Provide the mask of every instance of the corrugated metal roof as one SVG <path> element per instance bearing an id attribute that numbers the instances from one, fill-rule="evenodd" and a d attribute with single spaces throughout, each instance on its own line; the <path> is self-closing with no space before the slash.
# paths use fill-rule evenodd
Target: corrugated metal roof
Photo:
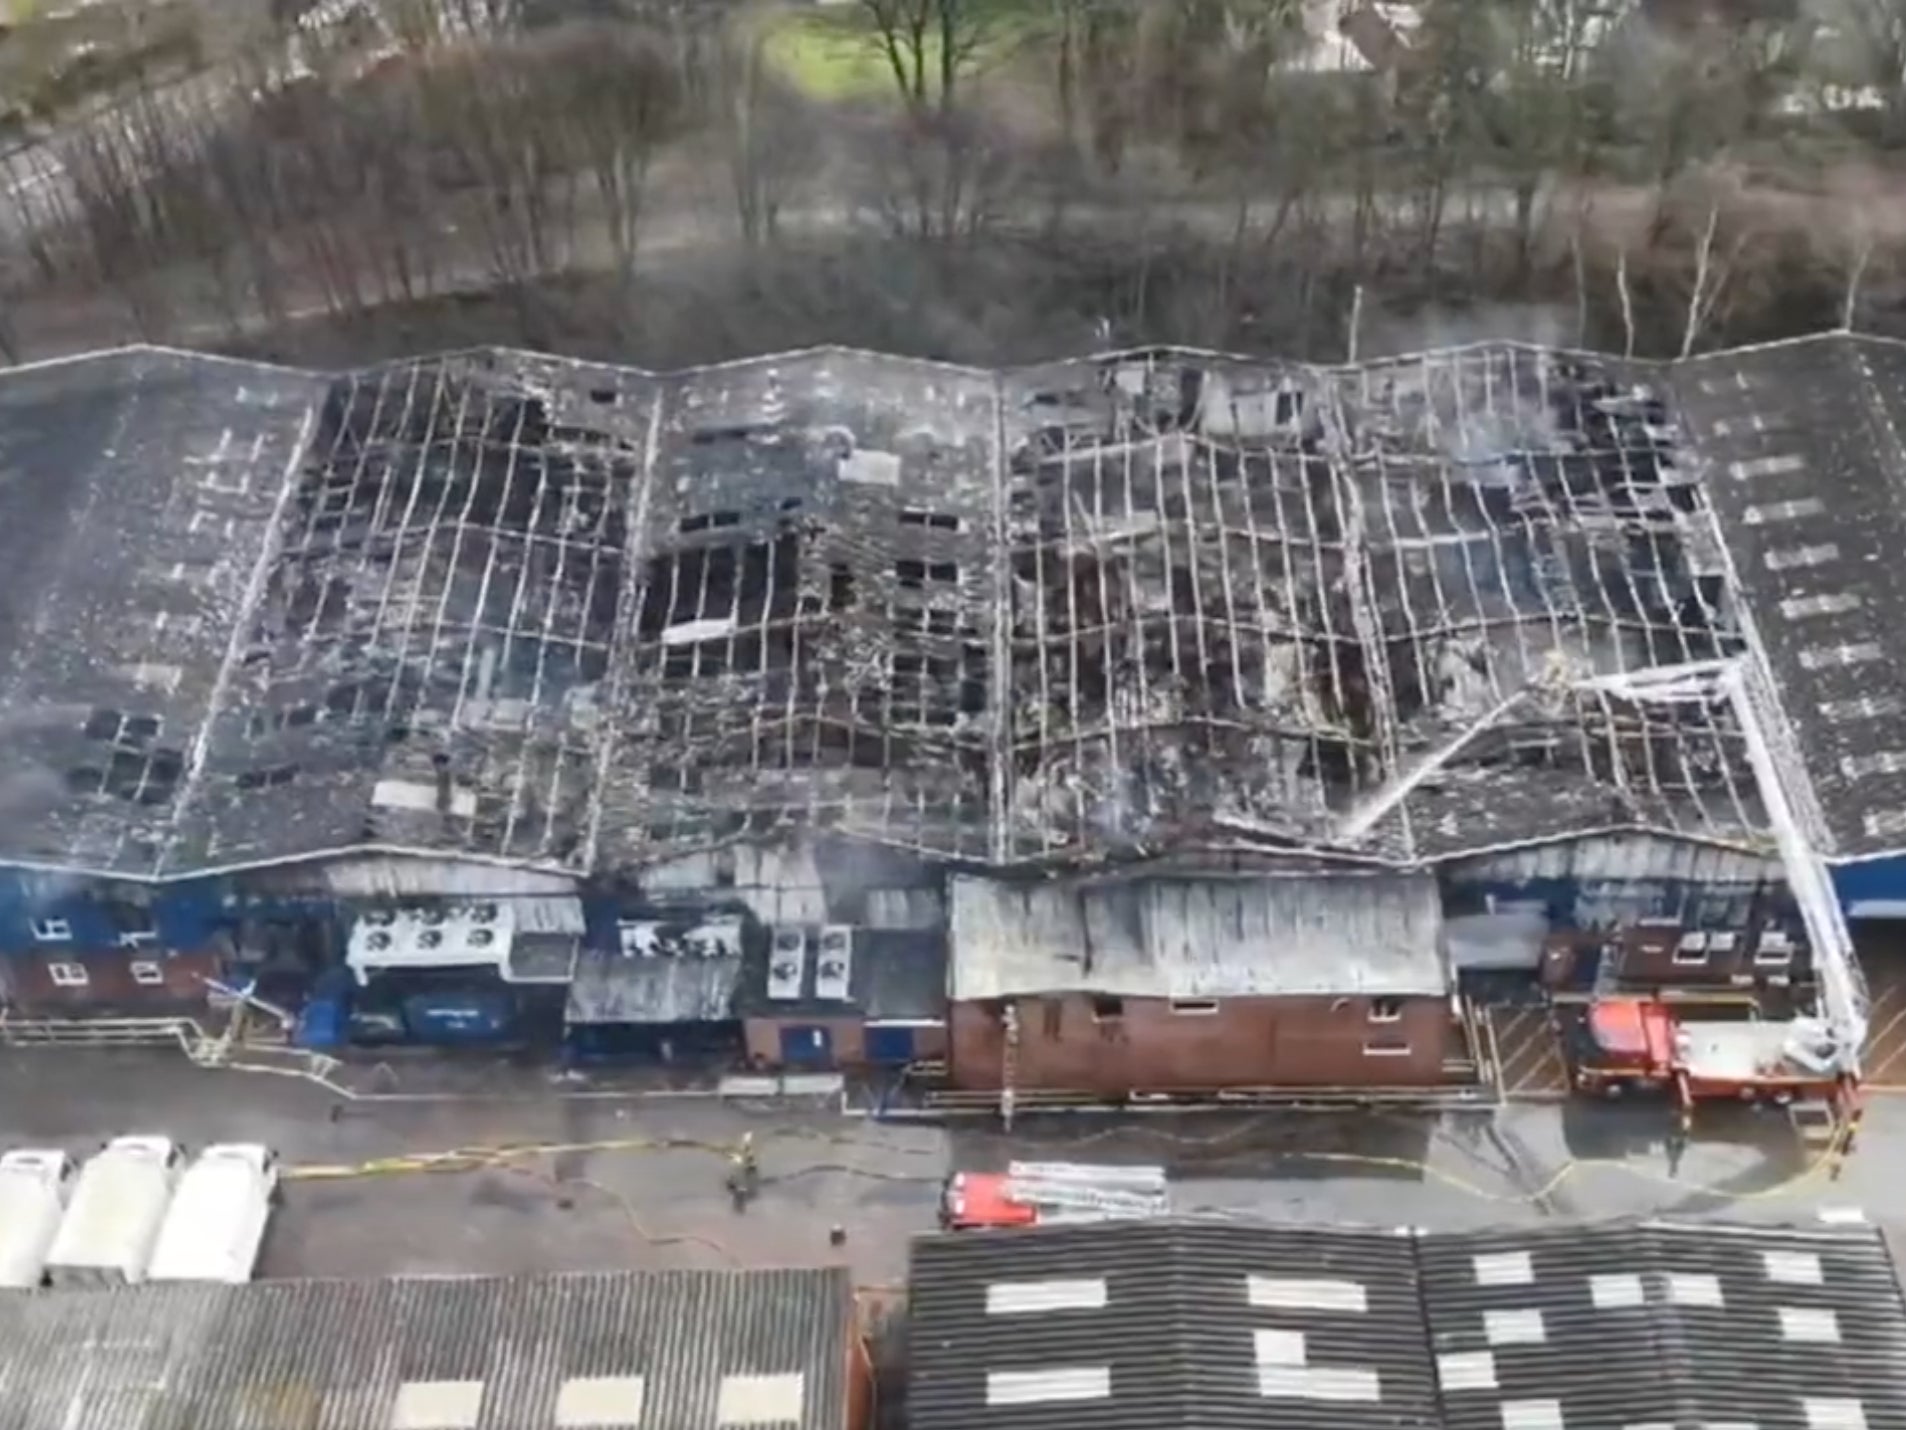
<path id="1" fill-rule="evenodd" d="M 1435 1398 L 1408 1241 L 1404 1234 L 1162 1222 L 944 1236 L 917 1241 L 912 1261 L 909 1418 L 913 1430 L 1160 1430 L 1234 1427 L 1403 1427 L 1436 1425 Z M 1036 1295 L 1040 1282 L 1068 1284 L 1065 1297 Z M 1087 1281 L 1103 1282 L 1103 1302 L 1079 1292 Z M 1013 1314 L 1018 1305 L 1041 1307 L 1035 1313 Z"/>
<path id="2" fill-rule="evenodd" d="M 1442 902 L 1433 876 L 1383 875 L 1277 879 L 1160 879 L 1096 885 L 1018 884 L 975 877 L 957 877 L 952 884 L 953 999 L 968 1000 L 1076 990 L 1131 997 L 1205 998 L 1231 996 L 1319 994 L 1440 995 L 1448 986 L 1441 948 Z"/>
<path id="3" fill-rule="evenodd" d="M 1650 1425 L 1809 1426 L 1807 1402 L 1856 1402 L 1868 1430 L 1906 1426 L 1906 1312 L 1885 1246 L 1871 1227 L 1801 1231 L 1704 1224 L 1557 1228 L 1523 1232 L 1423 1237 L 1417 1246 L 1427 1324 L 1441 1371 L 1445 1423 L 1454 1430 L 1500 1430 L 1526 1413 L 1512 1407 L 1552 1402 L 1562 1427 Z"/>
<path id="4" fill-rule="evenodd" d="M 1354 1231 L 1181 1220 L 947 1235 L 919 1240 L 912 1259 L 911 1430 L 1226 1430 L 1230 1427 L 1448 1426 L 1450 1430 L 1637 1430 L 1641 1427 L 1753 1427 L 1768 1430 L 1834 1425 L 1906 1428 L 1906 1312 L 1884 1243 L 1870 1226 L 1805 1230 L 1718 1224 L 1548 1227 L 1486 1234 Z"/>
<path id="5" fill-rule="evenodd" d="M 742 957 L 644 957 L 591 949 L 578 958 L 568 998 L 566 1020 L 573 1024 L 660 1024 L 727 1021 L 736 1017 L 735 993 L 747 963 Z"/>
<path id="6" fill-rule="evenodd" d="M 756 1423 L 782 1430 L 846 1430 L 845 1381 L 853 1293 L 844 1269 L 810 1271 L 607 1273 L 534 1278 L 402 1279 L 368 1282 L 278 1282 L 239 1287 L 179 1285 L 93 1293 L 34 1293 L 0 1298 L 0 1425 L 18 1430 L 396 1430 L 405 1425 L 436 1430 L 533 1430 L 587 1424 L 603 1430 L 716 1430 L 721 1406 L 749 1408 Z"/>

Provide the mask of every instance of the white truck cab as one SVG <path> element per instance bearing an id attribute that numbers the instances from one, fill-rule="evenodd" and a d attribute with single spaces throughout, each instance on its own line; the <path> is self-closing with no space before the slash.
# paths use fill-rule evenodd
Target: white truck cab
<path id="1" fill-rule="evenodd" d="M 82 1168 L 47 1258 L 47 1278 L 55 1287 L 105 1287 L 136 1284 L 145 1279 L 151 1256 L 184 1161 L 184 1150 L 164 1136 L 122 1136 L 111 1141 Z"/>
<path id="2" fill-rule="evenodd" d="M 0 1289 L 30 1289 L 42 1284 L 48 1254 L 77 1179 L 77 1169 L 72 1157 L 58 1149 L 20 1149 L 0 1155 Z"/>
<path id="3" fill-rule="evenodd" d="M 147 1276 L 153 1281 L 200 1281 L 239 1284 L 250 1282 L 279 1185 L 278 1154 L 261 1144 L 235 1143 L 209 1146 L 182 1176 L 159 1234 Z"/>

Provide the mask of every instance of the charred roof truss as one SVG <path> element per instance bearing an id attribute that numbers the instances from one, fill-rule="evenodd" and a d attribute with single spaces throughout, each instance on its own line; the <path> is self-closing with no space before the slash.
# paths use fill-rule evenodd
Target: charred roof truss
<path id="1" fill-rule="evenodd" d="M 1334 370 L 1156 349 L 996 374 L 829 348 L 664 376 L 501 350 L 448 354 L 284 387 L 261 412 L 192 437 L 184 462 L 246 444 L 243 520 L 225 535 L 228 595 L 200 672 L 203 713 L 103 699 L 75 722 L 85 740 L 169 751 L 158 770 L 179 786 L 132 844 L 107 846 L 87 788 L 32 837 L 34 859 L 159 876 L 365 847 L 439 852 L 575 871 L 622 867 L 728 841 L 819 828 L 978 865 L 1066 863 L 1196 848 L 1315 851 L 1404 863 L 1615 827 L 1758 846 L 1764 822 L 1735 726 L 1718 703 L 1622 699 L 1577 684 L 1519 699 L 1557 669 L 1599 678 L 1713 660 L 1740 649 L 1720 545 L 1656 368 L 1512 345 L 1484 345 Z M 1434 753 L 1465 736 L 1460 751 L 1364 830 L 1350 816 Z"/>

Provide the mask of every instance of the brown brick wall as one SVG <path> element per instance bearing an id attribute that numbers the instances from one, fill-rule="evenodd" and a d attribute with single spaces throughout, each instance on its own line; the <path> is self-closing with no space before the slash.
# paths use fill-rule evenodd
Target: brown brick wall
<path id="1" fill-rule="evenodd" d="M 1227 999 L 1209 1013 L 1179 1012 L 1165 999 L 1126 999 L 1118 1017 L 1098 1017 L 1090 996 L 1070 994 L 1021 999 L 1017 1087 L 1116 1094 L 1132 1091 L 1295 1086 L 1420 1086 L 1441 1082 L 1443 1061 L 1452 1044 L 1448 1001 L 1442 997 L 1400 1000 L 1400 1018 L 1373 1024 L 1371 1000 L 1356 996 Z M 1000 1084 L 1003 1044 L 1000 1004 L 959 1002 L 950 1009 L 951 1075 L 957 1087 L 993 1090 Z M 1405 1046 L 1406 1052 L 1376 1056 L 1366 1049 L 1377 1043 Z"/>
<path id="2" fill-rule="evenodd" d="M 213 953 L 168 953 L 154 949 L 101 952 L 37 952 L 7 957 L 7 980 L 10 999 L 24 1012 L 49 1016 L 115 1012 L 155 1014 L 203 1007 L 206 999 L 205 977 L 216 977 L 217 959 Z M 54 964 L 76 964 L 87 970 L 85 986 L 65 986 L 54 982 L 51 969 Z M 163 980 L 156 984 L 142 983 L 133 977 L 134 962 L 158 964 Z"/>

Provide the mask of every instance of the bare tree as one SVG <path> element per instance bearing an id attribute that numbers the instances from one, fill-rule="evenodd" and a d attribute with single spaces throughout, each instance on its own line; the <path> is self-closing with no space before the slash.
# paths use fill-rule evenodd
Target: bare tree
<path id="1" fill-rule="evenodd" d="M 917 113 L 935 109 L 945 112 L 955 108 L 962 81 L 977 65 L 991 40 L 997 36 L 1003 12 L 995 0 L 861 0 L 861 8 L 870 26 L 874 42 L 890 68 L 898 93 L 908 107 Z"/>

